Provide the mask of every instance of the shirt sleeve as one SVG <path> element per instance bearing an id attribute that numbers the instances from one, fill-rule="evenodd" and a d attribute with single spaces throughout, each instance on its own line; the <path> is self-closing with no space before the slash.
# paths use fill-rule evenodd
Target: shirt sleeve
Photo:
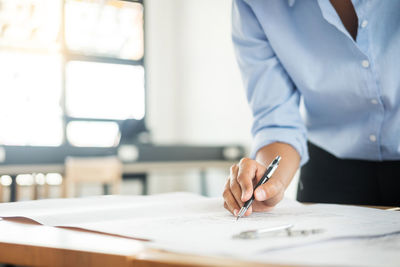
<path id="1" fill-rule="evenodd" d="M 297 150 L 301 157 L 301 165 L 304 165 L 308 159 L 306 129 L 301 117 L 299 109 L 300 94 L 280 62 L 270 44 L 255 14 L 249 5 L 242 0 L 234 0 L 232 11 L 232 37 L 237 59 L 246 91 L 247 99 L 253 115 L 253 123 L 252 127 L 253 143 L 251 157 L 254 158 L 259 149 L 273 142 L 280 142 L 289 144 Z"/>

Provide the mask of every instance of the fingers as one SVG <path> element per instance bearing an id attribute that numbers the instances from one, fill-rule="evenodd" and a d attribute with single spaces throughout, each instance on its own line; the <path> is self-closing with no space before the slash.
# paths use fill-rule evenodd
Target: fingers
<path id="1" fill-rule="evenodd" d="M 231 167 L 230 171 L 230 175 L 227 181 L 226 182 L 223 195 L 225 201 L 224 206 L 229 211 L 236 216 L 240 209 L 244 204 L 241 198 L 242 194 L 242 190 L 240 185 L 238 182 L 237 178 L 239 170 L 239 166 L 236 164 Z M 244 215 L 247 216 L 251 214 L 252 212 L 252 208 L 250 207 L 246 212 Z"/>
<path id="2" fill-rule="evenodd" d="M 237 180 L 240 186 L 242 192 L 241 197 L 241 201 L 245 202 L 246 201 L 251 198 L 253 191 L 253 184 L 252 182 L 255 177 L 255 175 L 257 171 L 257 162 L 248 158 L 243 158 L 239 163 L 239 168 L 238 173 Z"/>
<path id="3" fill-rule="evenodd" d="M 224 203 L 224 207 L 229 211 L 236 216 L 238 212 L 240 209 L 240 207 L 236 201 L 231 191 L 230 190 L 229 183 L 229 179 L 226 184 L 225 189 L 223 193 Z"/>
<path id="4" fill-rule="evenodd" d="M 238 205 L 241 207 L 243 206 L 243 201 L 241 200 L 242 190 L 237 180 L 238 172 L 239 168 L 236 164 L 232 166 L 230 170 L 229 185 L 230 190 Z"/>
<path id="5" fill-rule="evenodd" d="M 254 201 L 252 207 L 253 205 L 253 211 L 259 212 L 263 212 L 272 210 L 282 199 L 284 195 L 283 191 L 282 193 L 277 194 L 276 196 L 265 201 L 260 202 L 258 201 Z"/>
<path id="6" fill-rule="evenodd" d="M 235 199 L 237 204 L 239 205 L 239 212 L 240 208 L 244 206 L 244 202 L 241 199 L 242 192 L 240 186 L 237 181 L 236 179 L 230 179 L 230 189 L 232 194 Z M 247 216 L 251 214 L 252 212 L 252 210 L 251 205 L 244 215 Z M 238 215 L 234 213 L 233 213 L 236 217 Z"/>
<path id="7" fill-rule="evenodd" d="M 280 178 L 278 177 L 274 176 L 270 179 L 264 184 L 258 187 L 255 191 L 255 199 L 258 201 L 262 201 L 266 204 L 269 204 L 264 202 L 266 202 L 266 201 L 271 203 L 271 205 L 274 201 L 273 199 L 284 192 L 285 191 L 285 187 Z"/>
<path id="8" fill-rule="evenodd" d="M 226 182 L 223 195 L 225 203 L 224 202 L 224 207 L 236 216 L 241 207 L 243 207 L 245 201 L 251 198 L 253 191 L 253 182 L 259 181 L 265 172 L 266 168 L 265 166 L 253 160 L 244 157 L 239 163 L 232 166 L 230 170 L 230 176 Z M 253 204 L 244 215 L 247 216 L 251 214 L 253 210 L 256 211 L 265 211 L 269 210 L 279 202 L 282 198 L 285 187 L 281 179 L 277 178 L 274 175 L 267 183 L 256 189 L 254 193 L 256 201 Z"/>
<path id="9" fill-rule="evenodd" d="M 269 199 L 263 202 L 266 207 L 270 207 L 271 209 L 275 206 L 283 199 L 284 195 L 284 191 L 282 191 L 272 198 Z"/>

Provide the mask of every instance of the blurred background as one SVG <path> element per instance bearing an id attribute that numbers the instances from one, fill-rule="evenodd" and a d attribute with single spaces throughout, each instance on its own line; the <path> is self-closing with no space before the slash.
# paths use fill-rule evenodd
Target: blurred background
<path id="1" fill-rule="evenodd" d="M 210 196 L 220 196 L 231 165 L 247 154 L 251 143 L 251 117 L 231 41 L 231 0 L 155 0 L 133 1 L 101 0 L 0 0 L 0 201 L 11 201 L 53 197 L 83 196 L 116 193 L 125 194 L 150 194 L 173 191 L 188 191 Z M 288 191 L 289 197 L 294 197 L 295 184 Z"/>

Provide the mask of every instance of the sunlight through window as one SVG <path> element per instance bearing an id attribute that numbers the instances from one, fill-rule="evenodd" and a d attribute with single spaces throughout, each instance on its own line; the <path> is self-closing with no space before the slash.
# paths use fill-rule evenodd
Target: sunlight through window
<path id="1" fill-rule="evenodd" d="M 61 86 L 61 60 L 59 56 L 54 55 L 37 55 L 29 54 L 0 52 L 0 79 L 1 83 L 0 98 L 0 124 L 2 125 L 0 133 L 0 143 L 8 145 L 33 145 L 56 146 L 61 145 L 63 136 L 62 123 L 62 112 L 60 104 Z"/>
<path id="2" fill-rule="evenodd" d="M 67 135 L 69 140 L 72 145 L 80 147 L 109 147 L 116 146 L 119 141 L 119 131 L 118 124 L 114 122 L 92 122 L 72 121 L 67 126 Z"/>
<path id="3" fill-rule="evenodd" d="M 96 54 L 136 60 L 143 58 L 143 4 L 128 2 L 111 0 L 98 2 L 94 1 L 87 1 L 67 0 L 65 8 L 66 22 L 66 42 L 69 49 L 89 54 Z"/>
<path id="4" fill-rule="evenodd" d="M 114 146 L 120 135 L 118 124 L 121 120 L 131 119 L 142 120 L 145 115 L 145 85 L 143 60 L 144 50 L 143 15 L 143 5 L 141 1 L 135 2 L 112 0 L 0 0 L 0 145 L 19 146 L 59 146 L 70 143 L 76 146 Z M 3 154 L 0 153 L 0 161 L 4 161 Z"/>
<path id="5" fill-rule="evenodd" d="M 121 65 L 91 62 L 72 61 L 67 64 L 66 77 L 67 77 L 66 98 L 66 103 L 68 115 L 74 117 L 113 119 L 126 119 L 130 118 L 137 119 L 143 119 L 145 109 L 144 90 L 144 71 L 142 66 Z"/>

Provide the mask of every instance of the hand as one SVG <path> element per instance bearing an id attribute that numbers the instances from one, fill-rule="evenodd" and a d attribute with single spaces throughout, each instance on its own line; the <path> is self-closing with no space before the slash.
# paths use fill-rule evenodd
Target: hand
<path id="1" fill-rule="evenodd" d="M 230 175 L 225 185 L 225 189 L 223 195 L 225 202 L 223 206 L 236 216 L 240 209 L 248 199 L 252 198 L 253 189 L 256 184 L 263 176 L 267 168 L 267 167 L 254 160 L 247 158 L 243 158 L 239 163 L 232 166 L 230 170 Z M 273 207 L 283 198 L 285 187 L 281 180 L 273 175 L 265 184 L 258 187 L 255 192 L 255 200 L 245 214 L 246 217 L 254 211 L 268 211 Z"/>
<path id="2" fill-rule="evenodd" d="M 282 159 L 278 168 L 269 180 L 264 184 L 258 187 L 255 191 L 255 200 L 245 214 L 246 217 L 254 211 L 267 211 L 271 209 L 282 200 L 285 191 L 299 166 L 300 157 L 295 149 L 289 145 L 281 143 L 273 143 L 259 150 L 257 154 L 257 161 L 247 158 L 241 159 L 239 163 L 232 166 L 230 170 L 230 175 L 226 182 L 223 194 L 224 200 L 224 207 L 236 216 L 240 209 L 248 199 L 250 199 L 253 193 L 253 189 L 256 184 L 262 177 L 266 170 L 267 166 L 258 162 L 259 161 L 269 164 L 277 155 L 281 155 Z"/>

